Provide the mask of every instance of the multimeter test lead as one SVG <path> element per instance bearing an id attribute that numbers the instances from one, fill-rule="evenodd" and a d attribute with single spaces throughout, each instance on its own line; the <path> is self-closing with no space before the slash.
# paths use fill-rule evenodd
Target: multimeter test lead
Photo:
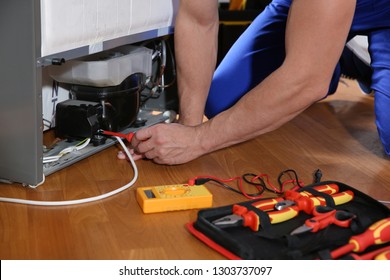
<path id="1" fill-rule="evenodd" d="M 97 131 L 99 132 L 97 133 L 105 135 L 114 136 L 126 139 L 129 143 L 130 143 L 134 135 L 134 133 L 133 132 L 127 133 L 129 134 L 120 133 L 109 131 L 103 130 L 101 129 Z"/>

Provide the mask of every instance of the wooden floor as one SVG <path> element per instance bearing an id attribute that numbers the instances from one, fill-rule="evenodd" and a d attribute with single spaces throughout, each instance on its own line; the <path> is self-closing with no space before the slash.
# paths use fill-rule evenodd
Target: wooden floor
<path id="1" fill-rule="evenodd" d="M 88 204 L 60 207 L 30 206 L 0 202 L 0 259 L 222 259 L 224 258 L 199 241 L 187 231 L 184 224 L 196 220 L 197 210 L 190 210 L 144 215 L 136 201 L 135 192 L 136 187 L 184 183 L 197 175 L 208 175 L 224 178 L 239 176 L 245 173 L 267 173 L 274 184 L 280 171 L 291 168 L 296 171 L 305 184 L 312 183 L 312 173 L 318 168 L 323 172 L 323 180 L 337 180 L 348 184 L 379 200 L 390 201 L 390 162 L 383 152 L 374 123 L 373 98 L 362 95 L 354 82 L 340 83 L 338 93 L 314 105 L 301 115 L 278 130 L 248 142 L 216 152 L 180 166 L 165 166 L 142 160 L 137 162 L 139 177 L 134 187 L 104 200 Z M 108 192 L 127 183 L 132 179 L 133 171 L 128 162 L 117 160 L 115 155 L 120 147 L 113 147 L 47 177 L 45 183 L 36 189 L 28 189 L 19 185 L 0 184 L 0 196 L 42 200 L 78 199 Z M 211 184 L 207 187 L 213 193 L 213 206 L 219 206 L 245 201 L 245 197 Z"/>

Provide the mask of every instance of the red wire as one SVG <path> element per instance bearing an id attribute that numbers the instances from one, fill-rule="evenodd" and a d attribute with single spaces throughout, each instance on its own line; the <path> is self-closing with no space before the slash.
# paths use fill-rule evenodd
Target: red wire
<path id="1" fill-rule="evenodd" d="M 188 184 L 190 185 L 194 185 L 196 180 L 199 179 L 210 179 L 222 182 L 230 182 L 238 179 L 242 179 L 240 177 L 236 177 L 227 179 L 222 179 L 217 177 L 211 176 L 197 176 L 189 180 Z"/>
<path id="2" fill-rule="evenodd" d="M 255 196 L 250 195 L 245 192 L 243 188 L 243 181 L 241 177 L 237 177 L 239 178 L 239 188 L 241 192 L 246 198 L 251 199 L 255 199 L 264 197 L 262 195 L 262 194 Z M 253 185 L 260 191 L 263 191 L 256 186 L 258 185 Z"/>
<path id="3" fill-rule="evenodd" d="M 275 193 L 280 194 L 284 193 L 283 184 L 280 189 L 277 188 L 270 182 L 269 177 L 267 174 L 260 174 L 253 178 L 261 178 L 265 177 L 266 179 L 266 183 L 273 189 Z"/>
<path id="4" fill-rule="evenodd" d="M 302 187 L 303 186 L 305 185 L 303 183 L 300 179 L 298 182 L 294 179 L 292 180 L 287 180 L 282 183 L 283 189 L 284 187 L 284 185 L 290 183 L 292 183 L 296 184 L 291 188 L 292 191 L 296 191 Z"/>
<path id="5" fill-rule="evenodd" d="M 190 186 L 195 184 L 195 180 L 200 179 L 210 179 L 218 181 L 225 183 L 230 182 L 237 180 L 239 182 L 238 184 L 238 188 L 242 195 L 249 199 L 255 199 L 260 198 L 263 196 L 261 195 L 254 196 L 247 194 L 243 187 L 243 181 L 241 177 L 239 177 L 239 176 L 227 179 L 222 179 L 217 177 L 211 176 L 197 176 L 192 179 L 190 179 L 188 183 Z M 259 190 L 259 189 L 257 186 L 256 188 Z"/>
<path id="6" fill-rule="evenodd" d="M 244 190 L 243 185 L 243 181 L 242 177 L 239 177 L 239 176 L 227 179 L 222 179 L 217 177 L 211 176 L 196 176 L 188 181 L 188 184 L 191 186 L 195 185 L 195 181 L 198 179 L 208 179 L 217 181 L 225 183 L 230 182 L 237 180 L 238 182 L 238 188 L 241 193 L 247 198 L 250 199 L 255 199 L 264 197 L 261 195 L 254 196 L 250 195 Z M 263 173 L 253 177 L 251 180 L 252 184 L 256 180 L 260 178 L 264 181 L 263 177 L 264 178 L 266 178 L 266 183 L 273 189 L 276 194 L 282 194 L 284 193 L 285 185 L 291 183 L 296 184 L 290 189 L 294 191 L 298 190 L 302 185 L 303 187 L 303 182 L 299 180 L 298 183 L 296 179 L 288 180 L 287 180 L 283 182 L 279 189 L 276 187 L 271 183 L 268 175 Z M 253 185 L 260 191 L 259 187 L 255 184 Z"/>

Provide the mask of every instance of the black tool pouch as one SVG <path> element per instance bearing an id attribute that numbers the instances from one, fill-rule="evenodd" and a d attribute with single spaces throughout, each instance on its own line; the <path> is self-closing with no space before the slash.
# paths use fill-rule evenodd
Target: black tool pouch
<path id="1" fill-rule="evenodd" d="M 215 250 L 230 259 L 261 259 L 265 260 L 306 259 L 331 259 L 331 251 L 348 243 L 351 237 L 362 233 L 374 223 L 390 216 L 390 209 L 371 197 L 345 184 L 334 181 L 325 181 L 304 187 L 298 191 L 310 190 L 315 186 L 330 184 L 337 184 L 340 192 L 351 190 L 355 195 L 350 202 L 334 206 L 335 209 L 347 211 L 352 213 L 356 216 L 352 221 L 350 226 L 346 228 L 331 224 L 325 228 L 316 232 L 307 232 L 296 235 L 290 234 L 293 230 L 304 224 L 306 220 L 312 216 L 302 211 L 295 217 L 287 221 L 275 224 L 270 223 L 267 213 L 257 209 L 249 209 L 256 211 L 259 215 L 261 227 L 258 231 L 254 231 L 247 227 L 242 226 L 227 228 L 221 228 L 212 223 L 217 219 L 232 214 L 232 205 L 201 210 L 198 213 L 196 221 L 187 224 L 188 231 Z M 362 254 L 390 245 L 390 241 L 384 244 L 369 246 Z M 237 204 L 250 208 L 255 201 L 263 200 L 263 198 Z M 349 258 L 347 254 L 340 258 Z"/>

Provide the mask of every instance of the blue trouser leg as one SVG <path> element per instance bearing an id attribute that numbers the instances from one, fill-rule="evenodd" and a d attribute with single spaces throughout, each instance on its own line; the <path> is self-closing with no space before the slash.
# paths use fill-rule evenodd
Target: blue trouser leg
<path id="1" fill-rule="evenodd" d="M 284 4 L 278 5 L 279 0 L 275 0 L 260 14 L 240 37 L 227 54 L 215 72 L 206 104 L 205 113 L 207 117 L 211 118 L 234 105 L 241 97 L 257 85 L 281 65 L 285 57 L 285 28 L 289 8 L 288 1 L 280 1 Z M 380 137 L 386 151 L 390 156 L 390 30 L 382 29 L 370 32 L 369 40 L 373 74 L 372 79 L 372 88 L 375 92 L 375 103 L 376 123 Z M 338 64 L 330 82 L 329 93 L 336 91 L 340 75 L 341 65 Z M 353 31 L 358 34 L 358 29 Z"/>
<path id="2" fill-rule="evenodd" d="M 240 37 L 226 55 L 215 72 L 214 75 L 205 109 L 206 116 L 210 118 L 234 105 L 242 96 L 264 79 L 281 65 L 285 56 L 285 29 L 287 16 L 289 7 L 270 4 L 253 22 Z"/>
<path id="3" fill-rule="evenodd" d="M 372 82 L 371 88 L 375 91 L 375 105 L 376 123 L 379 135 L 385 149 L 386 153 L 390 155 L 390 29 L 382 29 L 380 30 L 374 31 L 369 34 L 369 49 L 372 61 L 371 65 L 373 69 Z"/>
<path id="4" fill-rule="evenodd" d="M 258 84 L 279 67 L 283 62 L 285 58 L 285 33 L 286 23 L 289 7 L 287 2 L 283 0 L 283 4 L 278 4 L 278 1 L 273 1 L 252 23 L 236 42 L 226 55 L 215 72 L 206 104 L 205 114 L 209 119 L 234 105 L 241 97 Z M 329 93 L 333 93 L 337 88 L 341 68 L 337 66 L 330 85 Z"/>

